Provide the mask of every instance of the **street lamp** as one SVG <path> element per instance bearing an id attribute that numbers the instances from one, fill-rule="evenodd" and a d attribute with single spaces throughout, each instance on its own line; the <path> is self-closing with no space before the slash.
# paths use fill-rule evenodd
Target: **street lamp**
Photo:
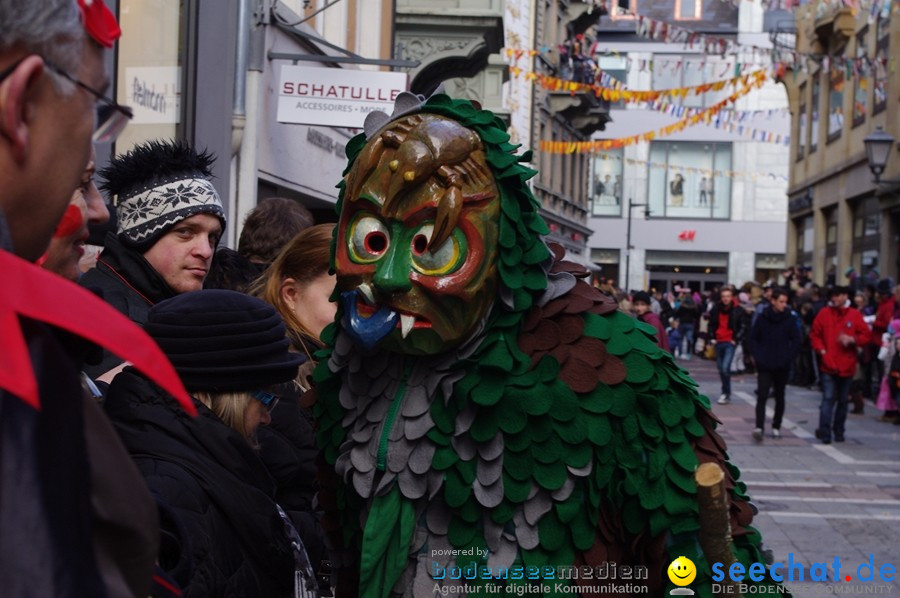
<path id="1" fill-rule="evenodd" d="M 885 131 L 880 125 L 875 130 L 863 139 L 868 165 L 875 178 L 874 181 L 877 184 L 896 184 L 900 182 L 895 180 L 891 181 L 881 181 L 881 175 L 885 169 L 894 145 L 894 137 Z"/>
<path id="2" fill-rule="evenodd" d="M 632 210 L 635 207 L 644 207 L 644 218 L 648 219 L 651 213 L 648 203 L 634 203 L 630 197 L 628 201 L 627 218 L 626 249 L 626 262 L 624 288 L 623 290 L 627 293 L 629 289 L 630 259 L 630 252 L 633 247 L 631 243 L 631 232 Z"/>

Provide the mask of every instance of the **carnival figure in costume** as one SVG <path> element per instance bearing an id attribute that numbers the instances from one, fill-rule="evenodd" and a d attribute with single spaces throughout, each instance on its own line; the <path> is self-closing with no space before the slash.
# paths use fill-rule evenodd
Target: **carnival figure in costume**
<path id="1" fill-rule="evenodd" d="M 548 247 L 542 236 L 549 233 L 526 182 L 535 172 L 522 165 L 531 155 L 517 156 L 500 119 L 470 103 L 438 94 L 425 101 L 403 93 L 392 117 L 377 112 L 367 119 L 364 133 L 351 140 L 338 207 L 340 218 L 333 250 L 339 306 L 337 321 L 323 334 L 329 345 L 316 372 L 316 413 L 325 471 L 320 498 L 327 514 L 323 523 L 334 544 L 339 596 L 433 596 L 441 586 L 466 584 L 470 595 L 577 595 L 588 579 L 559 580 L 599 566 L 644 572 L 649 596 L 662 596 L 671 585 L 665 571 L 674 558 L 686 555 L 698 568 L 692 587 L 701 596 L 711 596 L 711 564 L 698 543 L 699 519 L 694 472 L 700 463 L 714 462 L 725 468 L 731 535 L 724 543 L 745 567 L 762 560 L 759 533 L 749 525 L 754 512 L 727 457 L 706 397 L 700 396 L 694 383 L 653 340 L 653 329 L 618 311 L 616 304 L 581 279 L 588 273 L 563 259 L 562 247 Z"/>

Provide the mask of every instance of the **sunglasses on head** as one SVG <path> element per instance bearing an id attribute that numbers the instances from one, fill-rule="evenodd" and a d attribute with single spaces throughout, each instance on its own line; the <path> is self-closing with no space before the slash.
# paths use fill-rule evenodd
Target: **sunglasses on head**
<path id="1" fill-rule="evenodd" d="M 251 396 L 262 403 L 267 410 L 267 411 L 271 412 L 277 404 L 280 399 L 279 396 L 269 392 L 260 390 L 252 392 Z"/>
<path id="2" fill-rule="evenodd" d="M 92 138 L 93 143 L 109 143 L 114 141 L 124 129 L 133 116 L 133 110 L 129 107 L 119 104 L 71 75 L 64 70 L 45 58 L 43 58 L 45 66 L 51 71 L 64 78 L 93 95 L 97 99 L 95 128 Z M 9 76 L 27 56 L 21 58 L 5 69 L 0 72 L 0 81 Z"/>

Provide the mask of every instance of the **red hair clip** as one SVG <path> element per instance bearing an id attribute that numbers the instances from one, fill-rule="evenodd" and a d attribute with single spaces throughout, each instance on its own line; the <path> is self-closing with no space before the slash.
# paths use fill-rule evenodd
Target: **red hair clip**
<path id="1" fill-rule="evenodd" d="M 116 18 L 102 0 L 78 0 L 78 4 L 81 10 L 83 24 L 87 33 L 98 43 L 104 47 L 111 48 L 116 40 L 121 36 L 121 30 Z"/>

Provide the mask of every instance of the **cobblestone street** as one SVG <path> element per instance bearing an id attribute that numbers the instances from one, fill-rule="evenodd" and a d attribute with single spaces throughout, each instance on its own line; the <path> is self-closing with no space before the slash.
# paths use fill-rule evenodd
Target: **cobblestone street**
<path id="1" fill-rule="evenodd" d="M 732 402 L 728 405 L 714 404 L 720 393 L 720 384 L 714 362 L 695 358 L 681 363 L 700 384 L 700 391 L 713 399 L 713 411 L 724 424 L 719 430 L 727 443 L 732 462 L 739 466 L 750 496 L 761 511 L 754 521 L 777 562 L 787 563 L 791 552 L 794 561 L 805 564 L 805 583 L 790 583 L 796 597 L 838 593 L 841 583 L 845 593 L 857 584 L 857 568 L 873 558 L 875 580 L 862 585 L 881 585 L 880 593 L 900 594 L 900 575 L 887 584 L 880 581 L 877 570 L 887 562 L 900 570 L 900 427 L 878 421 L 879 412 L 867 401 L 865 415 L 848 415 L 846 442 L 824 445 L 814 437 L 821 394 L 818 390 L 788 386 L 782 439 L 772 439 L 770 426 L 762 443 L 753 441 L 756 375 L 737 375 L 732 377 Z M 809 583 L 809 568 L 815 561 L 828 564 L 828 583 Z M 835 557 L 840 559 L 840 579 L 834 582 L 833 566 Z M 770 399 L 767 423 L 769 427 L 774 400 Z M 864 594 L 859 587 L 849 595 Z M 869 572 L 867 566 L 860 572 L 865 577 Z"/>

